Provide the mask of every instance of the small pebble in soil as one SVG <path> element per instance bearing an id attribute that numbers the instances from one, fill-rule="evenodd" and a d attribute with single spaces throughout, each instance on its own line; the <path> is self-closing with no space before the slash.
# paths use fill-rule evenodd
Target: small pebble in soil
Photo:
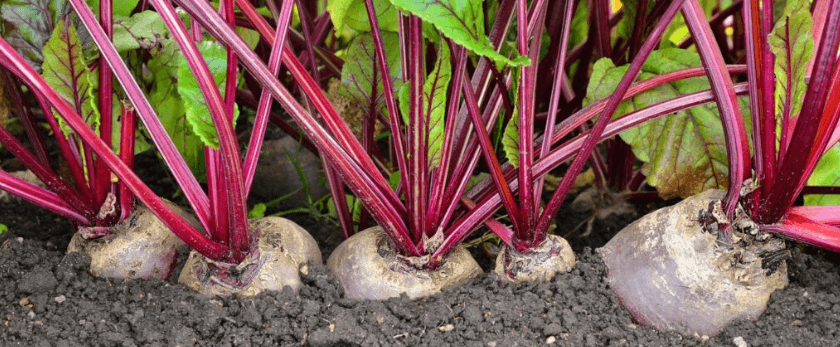
<path id="1" fill-rule="evenodd" d="M 442 332 L 449 332 L 454 330 L 454 325 L 450 324 L 448 324 L 438 327 L 438 329 Z"/>
<path id="2" fill-rule="evenodd" d="M 747 347 L 749 346 L 745 340 L 740 336 L 733 338 L 733 343 L 738 347 Z"/>
<path id="3" fill-rule="evenodd" d="M 556 342 L 556 338 L 553 336 L 549 336 L 546 340 L 546 344 L 554 344 Z"/>
<path id="4" fill-rule="evenodd" d="M 60 304 L 66 301 L 66 299 L 65 295 L 59 295 L 59 296 L 54 298 L 54 301 Z"/>

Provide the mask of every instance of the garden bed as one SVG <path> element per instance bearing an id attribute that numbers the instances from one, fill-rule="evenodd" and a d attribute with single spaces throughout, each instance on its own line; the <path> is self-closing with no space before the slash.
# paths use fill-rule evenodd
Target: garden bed
<path id="1" fill-rule="evenodd" d="M 500 283 L 487 267 L 491 263 L 478 249 L 472 249 L 485 271 L 485 275 L 444 295 L 413 301 L 405 297 L 378 302 L 343 299 L 340 287 L 325 267 L 313 266 L 299 295 L 289 290 L 261 295 L 255 299 L 210 298 L 191 292 L 175 282 L 110 280 L 91 277 L 86 271 L 87 259 L 80 255 L 64 255 L 70 226 L 60 218 L 24 203 L 0 203 L 0 220 L 10 228 L 0 236 L 0 304 L 3 322 L 0 346 L 432 346 L 528 346 L 552 344 L 570 346 L 660 346 L 679 345 L 742 346 L 741 341 L 752 346 L 788 345 L 831 346 L 840 338 L 840 257 L 810 248 L 793 247 L 789 266 L 790 286 L 772 295 L 767 312 L 756 322 L 745 321 L 733 324 L 718 337 L 682 336 L 675 333 L 662 333 L 635 324 L 604 282 L 605 268 L 590 247 L 598 247 L 635 217 L 614 215 L 603 221 L 596 221 L 590 238 L 580 238 L 576 234 L 569 237 L 579 261 L 574 270 L 548 283 L 514 286 Z M 319 242 L 325 259 L 341 240 L 340 230 L 324 222 L 312 221 L 298 215 L 291 217 L 306 227 Z M 586 215 L 565 211 L 558 216 L 561 226 L 577 225 Z"/>

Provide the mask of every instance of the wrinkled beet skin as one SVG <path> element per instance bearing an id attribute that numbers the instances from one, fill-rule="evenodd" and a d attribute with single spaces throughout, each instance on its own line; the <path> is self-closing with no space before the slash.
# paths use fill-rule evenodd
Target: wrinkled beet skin
<path id="1" fill-rule="evenodd" d="M 194 290 L 211 297 L 234 295 L 244 297 L 252 297 L 269 290 L 280 291 L 287 285 L 297 292 L 303 284 L 300 278 L 300 272 L 307 272 L 309 264 L 322 265 L 321 253 L 314 238 L 304 229 L 292 221 L 281 217 L 270 216 L 250 221 L 251 230 L 256 230 L 258 248 L 253 252 L 240 264 L 228 264 L 210 261 L 193 250 L 179 277 L 179 282 Z"/>
<path id="2" fill-rule="evenodd" d="M 439 293 L 444 289 L 461 285 L 479 276 L 483 271 L 467 250 L 462 247 L 457 247 L 447 255 L 442 265 L 436 270 L 427 272 L 404 264 L 398 259 L 393 246 L 381 227 L 376 226 L 362 231 L 353 235 L 336 248 L 328 260 L 327 265 L 343 286 L 345 297 L 356 299 L 384 300 L 393 297 L 399 297 L 403 292 L 411 298 L 420 298 Z"/>
<path id="3" fill-rule="evenodd" d="M 696 333 L 715 337 L 730 322 L 737 319 L 756 320 L 765 309 L 771 293 L 787 286 L 787 271 L 783 263 L 777 271 L 767 275 L 753 249 L 722 250 L 718 245 L 716 236 L 705 231 L 697 220 L 698 211 L 708 208 L 710 201 L 723 198 L 724 192 L 711 190 L 685 200 L 673 206 L 654 211 L 626 227 L 598 251 L 608 268 L 608 283 L 622 304 L 640 324 L 651 326 L 663 331 L 674 330 L 685 335 Z M 734 254 L 754 261 L 730 267 Z"/>
<path id="4" fill-rule="evenodd" d="M 140 206 L 127 218 L 113 227 L 103 228 L 97 234 L 97 238 L 85 239 L 82 232 L 76 232 L 67 248 L 68 253 L 78 252 L 87 254 L 91 259 L 90 271 L 93 275 L 103 277 L 129 279 L 147 279 L 151 278 L 168 279 L 177 265 L 178 251 L 186 249 L 186 245 L 166 227 L 164 223 L 153 214 L 148 208 Z M 193 225 L 198 227 L 198 221 L 184 210 L 172 203 L 167 201 L 168 206 Z"/>

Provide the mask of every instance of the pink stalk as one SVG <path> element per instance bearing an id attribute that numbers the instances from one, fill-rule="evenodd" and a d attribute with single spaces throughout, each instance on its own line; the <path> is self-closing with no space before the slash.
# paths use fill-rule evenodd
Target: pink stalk
<path id="1" fill-rule="evenodd" d="M 0 190 L 6 191 L 31 203 L 55 213 L 66 217 L 72 221 L 85 225 L 91 225 L 92 220 L 76 211 L 74 207 L 69 204 L 62 198 L 56 194 L 18 178 L 0 169 Z"/>
<path id="2" fill-rule="evenodd" d="M 79 135 L 82 140 L 89 144 L 94 152 L 102 158 L 116 174 L 146 206 L 150 208 L 171 230 L 189 246 L 212 259 L 218 260 L 225 259 L 229 249 L 212 241 L 197 231 L 188 223 L 168 208 L 165 203 L 150 190 L 111 150 L 108 144 L 99 139 L 69 104 L 58 95 L 52 89 L 40 75 L 29 66 L 6 41 L 0 38 L 0 53 L 9 59 L 2 62 L 12 64 L 10 70 L 20 72 L 18 76 L 33 90 L 39 90 L 49 102 L 66 121 L 69 126 Z M 85 4 L 81 4 L 88 14 L 92 15 Z"/>
<path id="3" fill-rule="evenodd" d="M 430 194 L 427 218 L 433 225 L 437 226 L 442 225 L 441 217 L 443 213 L 443 209 L 445 205 L 444 198 L 449 180 L 450 169 L 454 155 L 452 155 L 455 130 L 455 122 L 457 121 L 458 107 L 461 102 L 448 102 L 446 113 L 446 123 L 444 129 L 443 145 L 441 147 L 440 163 L 432 177 L 432 191 Z M 467 53 L 466 49 L 457 47 L 450 42 L 452 41 L 447 41 L 451 50 L 456 58 L 456 62 L 451 85 L 456 86 L 461 85 L 462 81 L 466 78 L 464 72 L 466 67 Z M 448 100 L 460 100 L 462 88 L 452 87 L 450 91 Z"/>
<path id="4" fill-rule="evenodd" d="M 410 92 L 409 101 L 409 117 L 407 141 L 409 158 L 406 203 L 409 212 L 410 230 L 414 231 L 414 240 L 420 240 L 420 236 L 426 229 L 424 217 L 427 209 L 428 189 L 428 121 L 429 115 L 423 112 L 425 70 L 424 65 L 423 38 L 421 28 L 422 22 L 418 17 L 410 16 L 408 20 L 408 55 L 404 60 L 408 60 L 408 69 L 409 75 L 408 84 Z M 389 78 L 385 74 L 383 80 Z"/>
<path id="5" fill-rule="evenodd" d="M 778 223 L 770 225 L 761 225 L 762 231 L 772 233 L 794 241 L 811 245 L 837 253 L 840 253 L 840 228 L 819 223 L 804 216 L 791 212 Z"/>
<path id="6" fill-rule="evenodd" d="M 645 122 L 693 107 L 705 104 L 714 101 L 714 94 L 710 91 L 703 91 L 682 96 L 630 113 L 610 122 L 600 137 L 600 142 Z M 470 209 L 468 213 L 451 224 L 446 234 L 447 236 L 442 244 L 433 254 L 429 262 L 432 266 L 443 259 L 448 252 L 466 238 L 474 228 L 493 214 L 502 204 L 500 196 L 496 190 L 491 190 L 485 195 L 478 198 L 474 209 Z M 586 141 L 590 139 L 591 132 L 582 134 L 551 151 L 549 155 L 536 161 L 534 165 L 534 176 L 544 175 L 575 155 L 580 153 Z M 748 89 L 746 84 L 737 84 L 734 89 L 739 96 L 746 94 Z M 513 174 L 508 181 L 512 190 L 518 189 L 519 182 Z M 590 111 L 592 116 L 600 113 L 606 104 L 601 103 Z M 555 136 L 556 142 L 561 139 Z"/>
<path id="7" fill-rule="evenodd" d="M 201 1 L 189 0 L 181 0 L 184 9 L 196 18 L 221 41 L 239 54 L 242 62 L 257 80 L 259 80 L 286 109 L 295 121 L 313 142 L 322 150 L 321 154 L 332 159 L 335 166 L 345 177 L 348 186 L 356 192 L 359 197 L 369 203 L 369 210 L 395 243 L 398 252 L 405 255 L 414 256 L 419 255 L 418 249 L 409 236 L 401 214 L 397 210 L 398 206 L 390 202 L 398 200 L 376 169 L 369 157 L 363 155 L 360 143 L 355 138 L 327 99 L 318 85 L 304 71 L 293 54 L 283 54 L 284 62 L 301 87 L 324 118 L 332 131 L 344 137 L 351 145 L 345 146 L 327 133 L 325 129 L 307 113 L 282 84 L 274 78 L 262 62 L 234 32 L 223 23 L 210 5 Z M 371 176 L 365 166 L 369 165 L 375 168 Z M 388 191 L 383 191 L 380 184 L 384 184 Z M 391 198 L 387 197 L 387 192 L 391 193 Z M 273 33 L 262 33 L 270 34 L 273 39 Z"/>
<path id="8" fill-rule="evenodd" d="M 50 166 L 54 164 L 50 159 L 46 143 L 44 137 L 44 133 L 42 129 L 37 127 L 37 123 L 31 109 L 28 104 L 24 101 L 22 92 L 18 86 L 14 78 L 12 78 L 8 71 L 2 70 L 0 73 L 0 78 L 2 78 L 12 104 L 17 110 L 25 131 L 33 146 L 37 158 L 44 164 Z"/>
<path id="9" fill-rule="evenodd" d="M 151 0 L 152 4 L 158 11 L 184 55 L 186 60 L 194 74 L 207 103 L 218 136 L 221 153 L 221 159 L 220 163 L 225 176 L 226 203 L 228 210 L 226 215 L 229 219 L 230 231 L 229 247 L 233 253 L 231 261 L 238 264 L 250 250 L 250 241 L 249 228 L 247 220 L 247 208 L 244 193 L 244 184 L 238 144 L 229 118 L 224 113 L 225 108 L 218 90 L 213 79 L 201 54 L 189 36 L 182 22 L 171 5 L 163 0 Z"/>
<path id="10" fill-rule="evenodd" d="M 366 170 L 360 174 L 368 176 L 380 194 L 390 201 L 392 207 L 401 215 L 405 215 L 405 208 L 399 199 L 379 172 L 377 168 L 367 155 L 359 142 L 352 133 L 347 125 L 337 113 L 332 105 L 323 93 L 319 84 L 306 71 L 289 47 L 284 47 L 283 62 L 297 82 L 299 87 L 308 95 L 333 135 L 343 147 L 348 149 L 348 153 L 356 163 Z M 253 21 L 261 35 L 269 41 L 274 41 L 275 32 L 247 0 L 235 0 L 245 16 Z M 188 11 L 205 11 L 204 3 L 194 0 L 177 0 Z M 205 26 L 214 30 L 217 37 L 222 40 L 227 40 L 227 37 L 219 37 L 222 33 L 215 23 L 209 25 L 208 18 L 193 16 L 199 20 L 206 22 Z M 249 48 L 247 53 L 243 51 L 236 52 L 240 54 L 253 54 Z M 273 79 L 273 76 L 254 76 L 259 78 Z M 241 39 L 237 36 L 228 39 Z M 264 66 L 260 61 L 259 65 Z"/>
<path id="11" fill-rule="evenodd" d="M 819 223 L 833 225 L 840 225 L 840 206 L 793 206 L 789 213 L 805 217 Z"/>
<path id="12" fill-rule="evenodd" d="M 761 196 L 765 196 L 773 189 L 778 172 L 778 162 L 780 157 L 775 147 L 777 139 L 776 131 L 775 104 L 775 57 L 770 48 L 768 37 L 774 25 L 773 20 L 773 6 L 762 6 L 760 33 L 761 41 L 761 46 L 757 47 L 760 59 L 757 63 L 760 70 L 758 93 L 761 100 L 761 109 L 758 117 L 762 131 L 759 135 L 763 138 L 760 143 L 763 148 L 763 162 L 765 178 L 760 178 Z M 785 133 L 788 129 L 783 128 L 781 132 Z"/>
<path id="13" fill-rule="evenodd" d="M 682 6 L 682 11 L 691 35 L 695 38 L 695 43 L 703 65 L 706 69 L 710 84 L 716 96 L 716 104 L 720 112 L 726 138 L 727 152 L 727 158 L 729 162 L 729 187 L 724 203 L 724 208 L 729 218 L 733 217 L 736 206 L 740 197 L 740 188 L 745 177 L 750 174 L 751 168 L 749 148 L 747 143 L 745 127 L 731 79 L 726 72 L 722 54 L 713 40 L 713 35 L 700 5 L 696 0 L 686 0 Z"/>
<path id="14" fill-rule="evenodd" d="M 133 171 L 134 167 L 135 151 L 135 137 L 137 126 L 137 118 L 135 110 L 127 106 L 122 106 L 120 149 L 120 158 L 129 170 Z M 118 184 L 119 191 L 120 213 L 120 220 L 124 220 L 130 216 L 133 211 L 135 200 L 133 193 L 123 184 Z"/>
<path id="15" fill-rule="evenodd" d="M 112 143 L 113 111 L 112 105 L 113 95 L 113 74 L 106 61 L 100 58 L 98 64 L 99 89 L 98 98 L 98 105 L 100 116 L 100 121 L 99 134 L 101 139 L 108 144 Z M 93 187 L 95 198 L 95 203 L 100 206 L 105 200 L 107 195 L 111 190 L 111 173 L 106 164 L 100 160 L 96 160 L 95 165 L 95 181 L 90 181 Z M 99 22 L 107 38 L 111 40 L 113 36 L 113 0 L 104 0 L 99 2 Z"/>
<path id="16" fill-rule="evenodd" d="M 623 97 L 640 71 L 645 61 L 659 41 L 669 23 L 673 20 L 677 11 L 684 2 L 693 0 L 675 0 L 669 6 L 657 25 L 655 26 L 647 40 L 621 80 L 614 93 L 609 99 L 599 119 L 593 128 L 579 156 L 575 158 L 560 184 L 553 194 L 550 201 L 541 215 L 535 231 L 535 238 L 530 241 L 532 246 L 538 245 L 544 240 L 546 232 L 575 179 L 581 170 L 590 153 L 595 147 L 609 121 L 616 110 Z"/>
<path id="17" fill-rule="evenodd" d="M 790 207 L 801 190 L 803 181 L 810 173 L 811 162 L 816 160 L 814 154 L 822 152 L 822 147 L 827 141 L 828 129 L 834 129 L 837 123 L 837 117 L 832 118 L 835 110 L 829 110 L 825 108 L 830 87 L 839 83 L 831 83 L 836 73 L 835 69 L 838 43 L 840 40 L 840 0 L 830 0 L 829 12 L 820 46 L 816 47 L 814 59 L 814 71 L 808 84 L 800 114 L 796 123 L 788 151 L 778 164 L 779 170 L 774 184 L 784 185 L 797 184 L 793 189 L 774 189 L 767 194 L 756 220 L 761 223 L 770 224 L 779 220 Z"/>
<path id="18" fill-rule="evenodd" d="M 775 114 L 768 115 L 764 113 L 765 109 L 762 106 L 764 100 L 761 88 L 750 88 L 750 112 L 758 119 L 752 122 L 752 132 L 754 145 L 756 177 L 762 182 L 772 182 L 775 176 L 775 162 L 776 158 L 775 137 Z M 746 58 L 748 69 L 748 80 L 751 85 L 758 86 L 764 72 L 759 65 L 763 57 L 763 45 L 764 41 L 760 24 L 759 5 L 758 0 L 744 0 L 743 5 L 743 11 L 744 25 L 748 39 L 745 46 L 746 50 Z M 750 208 L 754 214 L 761 196 L 765 188 L 762 183 L 762 188 L 753 193 L 754 205 Z M 772 115 L 773 127 L 769 129 L 766 128 L 765 119 L 765 118 Z"/>
<path id="19" fill-rule="evenodd" d="M 92 23 L 97 23 L 94 15 L 82 0 L 70 0 L 71 4 L 99 48 L 101 56 L 106 60 L 120 83 L 151 136 L 153 141 L 181 189 L 193 208 L 196 215 L 206 230 L 210 230 L 209 202 L 201 187 L 170 138 L 162 124 L 131 73 L 110 41 L 100 26 Z"/>
<path id="20" fill-rule="evenodd" d="M 64 182 L 50 167 L 40 161 L 33 155 L 29 152 L 23 144 L 15 138 L 13 134 L 4 127 L 0 126 L 0 143 L 16 157 L 45 185 L 58 196 L 59 196 L 73 208 L 76 212 L 85 216 L 85 218 L 92 219 L 99 207 L 88 200 L 81 196 Z"/>
<path id="21" fill-rule="evenodd" d="M 409 182 L 408 174 L 409 170 L 405 158 L 405 142 L 400 124 L 402 124 L 400 117 L 393 86 L 390 76 L 389 64 L 385 55 L 381 32 L 379 30 L 378 20 L 372 0 L 365 0 L 365 4 L 371 28 L 371 34 L 375 47 L 376 62 L 383 86 L 384 101 L 389 115 L 388 116 L 391 127 L 393 145 L 395 150 L 395 156 L 401 177 L 401 182 Z M 409 71 L 403 66 L 403 74 Z"/>
<path id="22" fill-rule="evenodd" d="M 245 178 L 245 192 L 247 196 L 250 191 L 259 156 L 263 142 L 271 108 L 272 101 L 271 96 L 267 91 L 263 90 L 260 94 L 259 104 L 258 105 L 251 137 L 243 166 L 243 170 Z M 274 40 L 269 58 L 268 68 L 274 76 L 279 72 L 280 64 L 283 52 L 282 48 L 286 45 L 286 33 L 288 29 L 294 2 L 290 1 L 286 1 L 282 4 L 276 32 L 281 35 L 275 35 Z"/>
<path id="23" fill-rule="evenodd" d="M 565 69 L 563 64 L 566 58 L 571 24 L 572 20 L 574 5 L 574 1 L 566 0 L 562 21 L 563 25 L 560 36 L 560 51 L 555 60 L 554 65 L 555 76 L 553 81 L 549 103 L 545 129 L 543 137 L 552 138 L 555 128 L 560 99 L 560 94 L 562 90 L 562 84 L 565 79 Z M 541 146 L 538 159 L 544 157 L 550 150 L 551 141 L 544 141 Z M 539 202 L 542 196 L 544 176 L 540 176 L 538 185 L 535 189 L 538 194 L 536 198 Z"/>
<path id="24" fill-rule="evenodd" d="M 533 173 L 531 169 L 534 158 L 533 153 L 533 120 L 534 106 L 533 93 L 535 76 L 536 60 L 533 60 L 531 67 L 522 68 L 520 76 L 519 95 L 519 144 L 519 164 L 518 177 L 521 182 L 533 182 Z M 523 186 L 519 191 L 519 205 L 521 209 L 508 210 L 510 215 L 519 214 L 517 229 L 520 233 L 515 234 L 514 240 L 527 243 L 534 237 L 534 227 L 536 222 L 535 193 L 530 187 Z M 527 32 L 527 9 L 525 0 L 517 0 L 517 47 L 520 55 L 528 56 L 528 45 L 530 37 Z M 533 40 L 540 41 L 541 34 Z"/>
<path id="25" fill-rule="evenodd" d="M 529 205 L 516 205 L 512 192 L 503 175 L 497 156 L 496 156 L 488 133 L 479 114 L 475 99 L 475 95 L 467 81 L 463 81 L 462 83 L 470 117 L 471 117 L 484 158 L 486 160 L 490 170 L 491 176 L 502 198 L 502 201 L 514 227 L 517 231 L 524 227 L 520 218 L 524 218 L 525 216 L 520 209 L 528 209 Z"/>

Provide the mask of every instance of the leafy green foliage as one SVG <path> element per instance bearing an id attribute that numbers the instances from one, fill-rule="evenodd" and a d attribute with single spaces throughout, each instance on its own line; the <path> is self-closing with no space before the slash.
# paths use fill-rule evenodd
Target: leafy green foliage
<path id="1" fill-rule="evenodd" d="M 177 89 L 178 81 L 178 68 L 182 59 L 181 54 L 176 44 L 170 40 L 166 40 L 161 47 L 152 50 L 152 58 L 148 63 L 148 69 L 151 73 L 149 100 L 166 130 L 186 162 L 196 176 L 201 178 L 205 173 L 203 147 L 203 143 L 200 138 L 193 134 L 187 121 L 183 101 Z"/>
<path id="2" fill-rule="evenodd" d="M 777 119 L 793 117 L 799 113 L 802 105 L 804 93 L 806 89 L 805 76 L 808 64 L 813 54 L 814 48 L 814 43 L 811 31 L 812 19 L 809 10 L 810 2 L 806 0 L 790 0 L 785 7 L 783 14 L 776 23 L 773 30 L 768 36 L 770 47 L 776 57 L 774 67 L 776 79 L 775 103 Z M 785 109 L 787 104 L 790 109 Z"/>
<path id="3" fill-rule="evenodd" d="M 530 59 L 523 56 L 514 56 L 513 60 L 495 51 L 485 33 L 484 22 L 483 1 L 479 0 L 390 0 L 398 9 L 415 15 L 432 24 L 447 37 L 456 43 L 479 55 L 484 56 L 504 65 L 521 66 L 530 64 Z"/>
<path id="4" fill-rule="evenodd" d="M 99 129 L 100 115 L 97 106 L 97 95 L 93 92 L 98 82 L 96 75 L 89 69 L 85 63 L 82 46 L 74 26 L 68 25 L 65 20 L 61 20 L 56 23 L 53 34 L 44 46 L 42 70 L 45 81 L 65 100 L 74 107 L 77 113 L 94 129 Z M 72 132 L 59 115 L 55 113 L 65 137 Z"/>
<path id="5" fill-rule="evenodd" d="M 840 176 L 837 172 L 837 167 L 840 166 L 840 144 L 835 144 L 822 156 L 811 175 L 807 181 L 807 185 L 812 186 L 840 186 Z M 821 205 L 825 206 L 836 205 L 840 205 L 840 195 L 806 195 L 804 198 L 805 205 Z"/>
<path id="6" fill-rule="evenodd" d="M 8 42 L 20 52 L 23 57 L 38 71 L 41 66 L 44 58 L 43 56 L 44 46 L 53 34 L 56 22 L 68 13 L 70 8 L 66 0 L 2 0 L 0 4 L 0 17 L 14 26 L 14 30 L 4 35 Z"/>
<path id="7" fill-rule="evenodd" d="M 634 154 L 644 163 L 642 169 L 650 185 L 656 187 L 662 198 L 687 197 L 711 188 L 725 189 L 728 185 L 728 167 L 723 129 L 714 104 L 696 107 L 648 122 L 621 133 L 621 138 L 632 146 Z M 620 104 L 614 116 L 616 118 L 639 109 L 685 94 L 709 89 L 709 82 L 700 77 L 672 82 L 641 94 Z M 698 54 L 685 50 L 670 48 L 653 52 L 642 69 L 639 79 L 644 80 L 661 74 L 701 65 Z M 626 71 L 628 66 L 615 67 L 610 59 L 601 59 L 595 64 L 584 104 L 588 104 L 611 95 Z M 749 124 L 748 112 L 744 112 L 744 120 Z"/>
<path id="8" fill-rule="evenodd" d="M 329 12 L 337 32 L 341 32 L 345 24 L 356 31 L 367 32 L 371 30 L 364 0 L 344 0 L 342 1 L 329 1 L 327 5 L 327 11 Z M 398 32 L 398 10 L 387 0 L 373 0 L 373 4 L 376 11 L 379 27 L 383 31 Z"/>
<path id="9" fill-rule="evenodd" d="M 0 234 L 4 233 L 4 232 L 8 231 L 8 226 L 4 224 L 0 223 Z"/>
<path id="10" fill-rule="evenodd" d="M 151 49 L 157 45 L 163 44 L 163 41 L 169 38 L 168 30 L 160 16 L 157 12 L 151 11 L 145 11 L 136 14 L 130 17 L 119 17 L 115 16 L 114 23 L 114 32 L 113 41 L 115 46 L 118 51 L 123 52 L 136 49 Z"/>
<path id="11" fill-rule="evenodd" d="M 581 43 L 587 38 L 588 32 L 588 11 L 586 6 L 582 3 L 577 6 L 577 7 L 573 16 L 569 34 L 569 45 L 570 49 Z"/>
<path id="12" fill-rule="evenodd" d="M 514 168 L 518 168 L 519 164 L 519 111 L 518 106 L 519 102 L 518 83 L 519 80 L 518 75 L 513 77 L 510 89 L 512 91 L 513 95 L 512 101 L 514 110 L 504 130 L 502 137 L 502 145 L 508 161 Z"/>
<path id="13" fill-rule="evenodd" d="M 251 219 L 259 219 L 265 217 L 265 213 L 267 209 L 267 205 L 264 203 L 257 203 L 252 209 L 248 211 L 248 218 Z"/>
<path id="14" fill-rule="evenodd" d="M 384 111 L 384 102 L 382 78 L 379 68 L 374 69 L 374 61 L 376 61 L 374 40 L 369 33 L 357 35 L 350 44 L 342 70 L 341 83 L 339 87 L 339 93 L 361 105 L 364 105 L 363 109 L 368 112 L 371 99 L 374 95 L 374 86 L 376 86 L 375 102 L 377 111 Z M 389 76 L 396 92 L 402 86 L 399 41 L 397 34 L 382 31 L 382 37 L 385 54 L 389 67 Z"/>
<path id="15" fill-rule="evenodd" d="M 450 54 L 448 45 L 444 44 L 439 46 L 438 55 L 435 65 L 430 74 L 425 81 L 424 88 L 424 110 L 428 110 L 429 123 L 428 142 L 429 167 L 432 168 L 439 166 L 440 162 L 440 158 L 443 142 L 445 118 L 447 98 L 447 92 L 451 77 L 451 71 Z"/>
<path id="16" fill-rule="evenodd" d="M 113 14 L 116 16 L 129 16 L 139 2 L 139 0 L 116 0 L 112 2 Z M 94 14 L 98 16 L 99 12 L 100 5 L 100 0 L 86 0 L 86 2 L 91 8 Z"/>
<path id="17" fill-rule="evenodd" d="M 510 120 L 505 127 L 502 139 L 502 144 L 508 161 L 514 168 L 518 168 L 519 164 L 519 123 L 518 108 L 515 108 Z"/>
<path id="18" fill-rule="evenodd" d="M 219 139 L 208 107 L 194 74 L 186 62 L 185 58 L 181 55 L 181 60 L 178 70 L 178 91 L 183 100 L 187 122 L 190 126 L 193 133 L 201 139 L 204 145 L 219 150 Z M 206 62 L 216 84 L 224 99 L 224 85 L 227 75 L 227 54 L 225 49 L 211 41 L 204 41 L 197 45 Z M 239 113 L 238 107 L 234 105 L 233 123 L 235 123 Z"/>

